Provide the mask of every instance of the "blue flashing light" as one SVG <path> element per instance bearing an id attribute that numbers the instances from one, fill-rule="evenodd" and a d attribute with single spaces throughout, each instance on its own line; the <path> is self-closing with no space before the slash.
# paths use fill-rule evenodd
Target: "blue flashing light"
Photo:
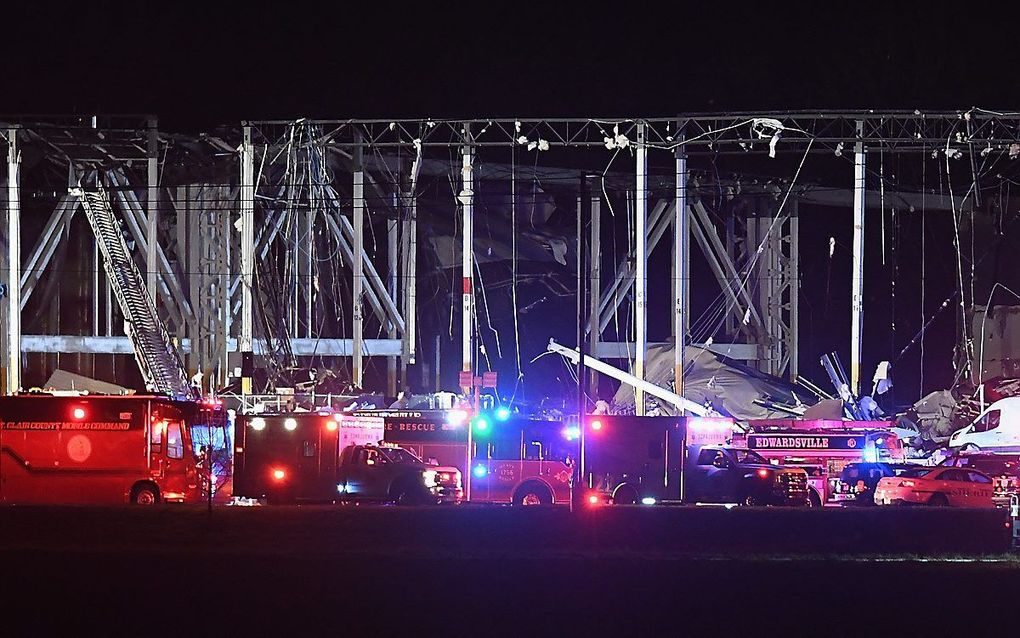
<path id="1" fill-rule="evenodd" d="M 488 473 L 488 468 L 484 465 L 480 464 L 473 467 L 472 474 L 477 478 L 481 478 L 485 477 Z"/>
<path id="2" fill-rule="evenodd" d="M 577 426 L 569 426 L 564 428 L 562 432 L 563 435 L 566 440 L 571 441 L 578 439 L 580 435 L 580 428 Z"/>
<path id="3" fill-rule="evenodd" d="M 511 414 L 510 409 L 504 406 L 501 406 L 496 410 L 495 415 L 497 420 L 504 421 L 508 420 Z"/>
<path id="4" fill-rule="evenodd" d="M 488 431 L 489 423 L 487 419 L 483 417 L 478 417 L 473 421 L 473 425 L 476 431 L 480 432 L 484 432 Z"/>

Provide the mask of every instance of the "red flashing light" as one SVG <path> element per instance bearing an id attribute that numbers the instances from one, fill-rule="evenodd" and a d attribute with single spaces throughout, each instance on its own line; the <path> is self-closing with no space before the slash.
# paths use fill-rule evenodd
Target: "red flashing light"
<path id="1" fill-rule="evenodd" d="M 278 481 L 283 481 L 286 477 L 286 472 L 282 469 L 277 468 L 272 471 L 273 478 Z"/>
<path id="2" fill-rule="evenodd" d="M 336 431 L 338 428 L 338 422 L 332 419 L 326 420 L 326 427 L 328 431 Z"/>
<path id="3" fill-rule="evenodd" d="M 598 496 L 599 495 L 591 494 L 593 495 L 589 495 L 588 500 L 589 504 L 593 505 L 597 505 L 598 504 L 600 500 Z"/>
<path id="4" fill-rule="evenodd" d="M 77 420 L 81 420 L 85 418 L 86 412 L 84 408 L 78 407 L 73 408 L 73 417 Z"/>
<path id="5" fill-rule="evenodd" d="M 602 429 L 602 424 L 600 420 L 593 420 L 590 425 L 592 430 L 594 431 L 598 431 Z"/>
<path id="6" fill-rule="evenodd" d="M 767 478 L 769 474 L 769 470 L 762 468 L 757 471 L 758 476 L 762 478 Z"/>

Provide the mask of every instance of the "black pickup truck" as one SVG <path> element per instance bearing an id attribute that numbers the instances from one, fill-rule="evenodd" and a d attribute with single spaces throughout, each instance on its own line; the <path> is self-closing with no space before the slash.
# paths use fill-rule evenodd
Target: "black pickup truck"
<path id="1" fill-rule="evenodd" d="M 405 449 L 392 445 L 350 445 L 341 451 L 337 473 L 337 499 L 341 501 L 357 500 L 362 501 L 394 502 L 398 504 L 454 503 L 461 500 L 461 477 L 458 469 L 450 467 L 430 466 Z"/>
<path id="2" fill-rule="evenodd" d="M 699 449 L 693 463 L 688 462 L 685 474 L 685 502 L 734 503 L 745 505 L 789 505 L 798 506 L 807 504 L 809 497 L 807 475 L 803 469 L 773 465 L 752 450 L 719 446 L 704 446 Z"/>
<path id="3" fill-rule="evenodd" d="M 650 504 L 665 502 L 733 504 L 746 505 L 805 505 L 809 503 L 808 478 L 804 469 L 772 465 L 754 451 L 708 442 L 709 438 L 726 440 L 714 433 L 722 426 L 721 435 L 730 429 L 730 423 L 713 423 L 708 419 L 677 417 L 589 416 L 585 444 L 585 484 L 590 486 L 584 497 L 589 503 Z"/>

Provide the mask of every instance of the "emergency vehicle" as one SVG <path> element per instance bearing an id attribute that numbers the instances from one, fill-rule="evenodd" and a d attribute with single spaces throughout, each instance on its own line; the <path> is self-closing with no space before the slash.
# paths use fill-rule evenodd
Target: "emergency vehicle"
<path id="1" fill-rule="evenodd" d="M 164 396 L 129 395 L 117 396 L 75 394 L 62 396 L 38 393 L 0 397 L 0 503 L 118 504 L 123 503 L 195 502 L 202 500 L 204 475 L 194 449 L 189 425 L 197 422 L 210 423 L 205 405 L 188 401 L 176 401 Z"/>
<path id="2" fill-rule="evenodd" d="M 748 447 L 772 462 L 817 468 L 822 471 L 809 471 L 809 480 L 815 504 L 824 504 L 845 498 L 850 501 L 854 495 L 840 493 L 838 489 L 839 478 L 845 466 L 852 463 L 899 462 L 905 458 L 902 444 L 897 435 L 885 428 L 890 425 L 885 422 L 854 422 L 854 427 L 848 429 L 844 421 L 799 421 L 796 428 L 790 420 L 764 420 L 748 422 L 752 430 L 743 437 Z"/>
<path id="3" fill-rule="evenodd" d="M 805 505 L 807 500 L 807 477 L 803 469 L 774 466 L 754 451 L 729 445 L 733 430 L 733 420 L 724 418 L 682 417 L 590 416 L 584 421 L 583 470 L 584 499 L 589 505 L 614 504 L 654 504 L 662 502 L 704 503 L 752 505 Z"/>
<path id="4" fill-rule="evenodd" d="M 963 468 L 938 466 L 936 467 L 919 467 L 908 470 L 895 477 L 885 477 L 880 480 L 875 490 L 874 498 L 877 505 L 908 504 L 965 507 L 996 507 L 993 498 L 993 480 L 981 471 Z"/>
<path id="5" fill-rule="evenodd" d="M 234 471 L 234 495 L 274 502 L 330 502 L 356 500 L 391 501 L 400 503 L 457 502 L 461 499 L 461 474 L 456 468 L 427 464 L 411 452 L 396 445 L 383 442 L 384 419 L 374 416 L 305 412 L 240 416 L 237 421 Z"/>
<path id="6" fill-rule="evenodd" d="M 503 407 L 473 415 L 465 410 L 407 411 L 393 410 L 363 411 L 355 414 L 366 416 L 370 415 L 383 419 L 385 425 L 384 440 L 413 451 L 422 458 L 459 469 L 467 481 L 466 498 L 475 503 L 504 503 L 520 505 L 543 505 L 569 503 L 572 463 L 576 457 L 578 433 L 576 426 L 568 427 L 559 421 L 527 419 L 510 413 L 509 409 Z M 471 455 L 468 447 L 469 433 L 471 438 Z"/>

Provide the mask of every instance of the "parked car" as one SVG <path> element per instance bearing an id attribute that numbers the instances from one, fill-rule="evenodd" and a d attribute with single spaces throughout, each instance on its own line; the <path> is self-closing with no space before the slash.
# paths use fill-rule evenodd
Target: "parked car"
<path id="1" fill-rule="evenodd" d="M 963 468 L 937 466 L 935 467 L 916 467 L 905 471 L 897 476 L 881 478 L 875 490 L 875 503 L 879 505 L 908 504 L 922 505 L 966 507 L 994 507 L 993 496 L 993 481 L 989 476 L 980 471 Z"/>
<path id="2" fill-rule="evenodd" d="M 833 500 L 843 505 L 856 505 L 867 506 L 875 504 L 874 493 L 881 478 L 898 476 L 906 471 L 918 467 L 912 464 L 872 463 L 850 463 L 844 467 L 840 475 L 833 494 Z"/>
<path id="3" fill-rule="evenodd" d="M 997 505 L 1006 506 L 1010 500 L 1010 496 L 1017 493 L 1020 482 L 1020 454 L 974 453 L 976 454 L 960 454 L 945 460 L 941 465 L 979 470 L 993 479 L 993 485 L 994 499 Z"/>
<path id="4" fill-rule="evenodd" d="M 949 448 L 972 452 L 991 450 L 1020 450 L 1020 397 L 1009 397 L 993 402 L 970 424 L 952 434 L 949 441 Z"/>

